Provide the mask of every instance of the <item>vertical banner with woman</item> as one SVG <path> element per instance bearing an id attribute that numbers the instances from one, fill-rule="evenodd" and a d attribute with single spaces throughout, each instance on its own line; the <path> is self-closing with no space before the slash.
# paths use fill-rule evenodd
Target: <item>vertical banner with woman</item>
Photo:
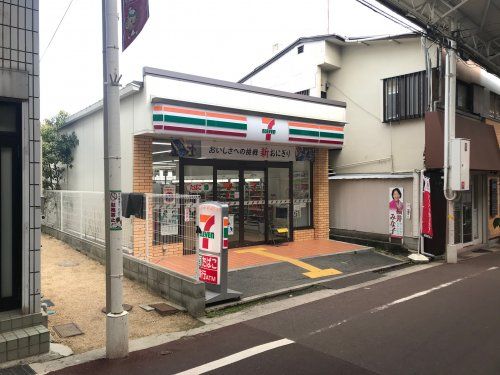
<path id="1" fill-rule="evenodd" d="M 403 193 L 404 191 L 402 187 L 391 187 L 389 193 L 390 191 L 389 204 L 389 230 L 391 238 L 403 238 L 404 232 L 404 220 L 403 216 L 404 206 L 404 198 Z"/>

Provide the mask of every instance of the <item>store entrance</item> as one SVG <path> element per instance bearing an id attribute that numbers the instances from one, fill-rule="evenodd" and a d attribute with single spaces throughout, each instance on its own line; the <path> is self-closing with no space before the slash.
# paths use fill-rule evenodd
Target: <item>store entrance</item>
<path id="1" fill-rule="evenodd" d="M 192 189 L 192 185 L 201 182 L 209 187 L 205 190 L 209 193 L 202 197 L 202 202 L 211 199 L 228 204 L 230 225 L 229 238 L 229 247 L 232 248 L 262 244 L 275 240 L 274 236 L 277 228 L 286 228 L 291 239 L 293 221 L 291 196 L 292 190 L 290 177 L 292 173 L 292 163 L 212 160 L 182 160 L 184 172 L 182 178 L 187 180 L 181 182 L 184 192 L 199 191 Z M 206 175 L 211 172 L 207 168 L 213 168 L 213 180 Z"/>
<path id="2" fill-rule="evenodd" d="M 230 225 L 229 240 L 230 247 L 236 247 L 252 245 L 266 242 L 266 233 L 267 221 L 265 216 L 266 202 L 266 177 L 265 169 L 248 170 L 242 167 L 235 169 L 224 169 L 227 167 L 221 166 L 216 169 L 217 184 L 216 185 L 216 201 L 228 203 Z"/>

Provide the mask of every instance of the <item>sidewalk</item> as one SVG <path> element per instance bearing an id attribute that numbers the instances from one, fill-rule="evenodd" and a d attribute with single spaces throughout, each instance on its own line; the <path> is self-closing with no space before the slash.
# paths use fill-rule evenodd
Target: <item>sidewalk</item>
<path id="1" fill-rule="evenodd" d="M 266 253 L 294 259 L 302 259 L 320 256 L 365 250 L 370 249 L 365 246 L 332 240 L 321 240 L 319 239 L 285 243 L 279 246 L 266 245 L 262 245 L 230 249 L 228 258 L 230 271 L 282 262 L 282 260 L 259 254 L 259 250 L 263 249 Z M 185 255 L 181 256 L 166 256 L 155 260 L 154 263 L 162 266 L 168 269 L 187 276 L 194 277 L 196 266 L 196 255 Z"/>

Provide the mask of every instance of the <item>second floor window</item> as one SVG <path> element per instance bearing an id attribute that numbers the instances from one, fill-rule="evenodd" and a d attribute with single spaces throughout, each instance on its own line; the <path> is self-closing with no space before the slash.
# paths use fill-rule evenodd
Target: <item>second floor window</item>
<path id="1" fill-rule="evenodd" d="M 384 107 L 383 122 L 399 121 L 403 120 L 423 117 L 425 113 L 426 101 L 426 92 L 427 88 L 425 71 L 388 78 L 383 80 L 383 89 Z"/>

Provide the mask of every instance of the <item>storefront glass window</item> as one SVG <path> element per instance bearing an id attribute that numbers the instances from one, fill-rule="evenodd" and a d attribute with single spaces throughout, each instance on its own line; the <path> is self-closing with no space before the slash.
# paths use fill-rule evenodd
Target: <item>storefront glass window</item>
<path id="1" fill-rule="evenodd" d="M 211 166 L 186 165 L 184 168 L 184 194 L 200 195 L 200 201 L 211 201 L 213 198 L 213 167 Z"/>
<path id="2" fill-rule="evenodd" d="M 294 220 L 294 228 L 308 227 L 312 225 L 311 216 L 311 162 L 307 161 L 296 161 L 293 166 L 293 198 L 294 210 L 293 214 Z"/>
<path id="3" fill-rule="evenodd" d="M 289 209 L 290 205 L 289 188 L 289 167 L 285 168 L 269 168 L 268 173 L 269 186 L 268 187 L 268 203 L 269 221 L 272 228 L 285 228 L 289 229 Z"/>
<path id="4" fill-rule="evenodd" d="M 177 156 L 172 156 L 171 142 L 163 140 L 154 140 L 152 143 L 153 177 L 153 193 L 158 194 L 172 194 L 179 193 L 179 160 Z"/>

